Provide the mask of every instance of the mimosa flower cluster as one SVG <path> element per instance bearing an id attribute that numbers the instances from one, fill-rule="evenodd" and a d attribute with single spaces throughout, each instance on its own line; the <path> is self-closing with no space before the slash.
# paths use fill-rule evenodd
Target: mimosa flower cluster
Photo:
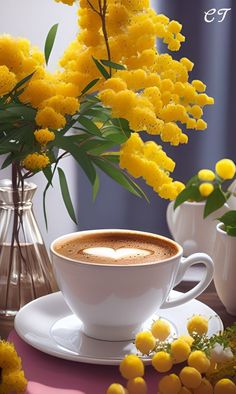
<path id="1" fill-rule="evenodd" d="M 149 331 L 140 332 L 136 335 L 135 344 L 138 351 L 144 356 L 148 355 L 152 360 L 152 365 L 157 372 L 163 374 L 157 385 L 157 394 L 230 394 L 236 392 L 235 378 L 236 378 L 235 366 L 236 334 L 236 329 L 235 325 L 218 334 L 213 335 L 210 339 L 207 335 L 208 329 L 208 319 L 200 315 L 194 315 L 187 323 L 188 335 L 182 335 L 174 339 L 170 335 L 170 328 L 169 323 L 161 319 L 154 321 Z M 120 370 L 122 377 L 126 379 L 127 383 L 126 387 L 118 383 L 111 384 L 107 390 L 107 394 L 148 394 L 148 387 L 144 377 L 145 368 L 141 356 L 130 354 L 123 359 L 120 364 Z M 179 373 L 175 373 L 165 374 L 172 369 L 174 365 L 185 363 L 181 368 Z"/>
<path id="2" fill-rule="evenodd" d="M 152 135 L 159 135 L 162 141 L 175 145 L 183 144 L 188 142 L 188 137 L 181 128 L 203 130 L 208 126 L 202 119 L 204 105 L 213 104 L 214 100 L 204 93 L 206 88 L 205 84 L 198 80 L 189 81 L 189 72 L 193 69 L 193 64 L 188 58 L 183 58 L 179 61 L 175 60 L 168 54 L 159 54 L 156 47 L 156 38 L 161 38 L 171 51 L 177 51 L 185 40 L 181 32 L 182 28 L 181 24 L 176 21 L 170 21 L 168 17 L 158 14 L 150 8 L 148 0 L 132 1 L 108 1 L 105 16 L 106 23 L 105 40 L 101 4 L 107 4 L 96 0 L 90 1 L 80 0 L 79 21 L 80 32 L 78 36 L 65 53 L 61 61 L 61 65 L 64 69 L 63 78 L 77 87 L 78 92 L 93 78 L 100 78 L 99 72 L 92 58 L 105 59 L 107 56 L 118 64 L 125 66 L 125 69 L 110 70 L 109 77 L 104 82 L 101 78 L 92 91 L 100 90 L 99 97 L 104 104 L 112 109 L 112 116 L 128 119 L 131 130 L 135 133 L 133 138 L 122 146 L 120 165 L 132 175 L 136 177 L 143 177 L 150 186 L 164 198 L 174 199 L 184 186 L 179 183 L 171 184 L 173 180 L 168 173 L 174 170 L 174 166 L 168 170 L 158 164 L 158 158 L 154 163 L 141 157 L 138 164 L 138 154 L 134 152 L 129 158 L 125 153 L 131 150 L 133 142 L 139 138 L 136 133 L 145 132 Z M 67 4 L 69 1 L 61 1 Z"/>
<path id="3" fill-rule="evenodd" d="M 27 385 L 27 381 L 25 378 L 22 368 L 21 360 L 16 351 L 12 343 L 1 340 L 0 343 L 0 394 L 17 393 L 23 393 L 25 390 Z"/>
<path id="4" fill-rule="evenodd" d="M 174 171 L 175 162 L 167 156 L 162 147 L 163 142 L 176 146 L 188 143 L 187 129 L 204 130 L 208 126 L 202 118 L 204 106 L 214 104 L 214 99 L 205 93 L 206 85 L 200 80 L 190 80 L 189 75 L 194 65 L 186 56 L 177 61 L 171 55 L 158 53 L 156 41 L 161 39 L 170 51 L 178 51 L 185 40 L 180 23 L 154 11 L 147 0 L 61 0 L 64 4 L 71 5 L 78 3 L 78 22 L 79 32 L 76 38 L 68 47 L 60 60 L 60 68 L 53 73 L 49 72 L 46 67 L 52 48 L 56 32 L 56 24 L 51 30 L 46 40 L 44 54 L 30 44 L 28 40 L 4 35 L 0 37 L 0 154 L 8 154 L 3 166 L 14 164 L 15 176 L 22 182 L 41 169 L 50 185 L 60 159 L 70 153 L 84 171 L 92 185 L 96 196 L 99 184 L 97 168 L 99 168 L 124 187 L 136 195 L 144 197 L 144 191 L 129 177 L 142 178 L 163 198 L 175 199 L 184 187 L 183 183 L 174 180 L 170 174 Z M 75 217 L 65 177 L 61 168 L 57 170 L 64 189 L 62 194 L 71 218 Z M 143 142 L 144 133 L 150 138 L 154 135 L 159 138 L 160 144 L 151 140 Z M 67 133 L 73 128 L 73 136 Z"/>
<path id="5" fill-rule="evenodd" d="M 64 116 L 67 114 L 73 114 L 79 109 L 79 104 L 77 99 L 70 94 L 71 86 L 67 84 L 56 75 L 51 74 L 45 70 L 45 61 L 43 53 L 36 48 L 31 46 L 28 40 L 20 38 L 14 38 L 8 35 L 4 35 L 0 37 L 0 95 L 5 95 L 14 89 L 16 83 L 31 74 L 34 73 L 30 81 L 25 88 L 24 92 L 19 96 L 21 102 L 25 103 L 29 103 L 38 110 L 35 120 L 38 126 L 49 127 L 53 129 L 59 129 L 65 126 L 66 121 Z M 74 96 L 74 90 L 72 95 Z"/>

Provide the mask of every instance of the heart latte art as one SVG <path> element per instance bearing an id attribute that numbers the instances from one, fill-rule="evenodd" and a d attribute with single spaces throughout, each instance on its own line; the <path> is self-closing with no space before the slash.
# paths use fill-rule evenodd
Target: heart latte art
<path id="1" fill-rule="evenodd" d="M 117 249 L 115 249 L 108 247 L 90 247 L 92 248 L 85 249 L 83 250 L 85 254 L 89 254 L 89 255 L 105 257 L 113 259 L 119 259 L 132 257 L 139 256 L 146 256 L 151 254 L 151 250 L 147 250 L 139 249 L 122 247 Z"/>
<path id="2" fill-rule="evenodd" d="M 70 259 L 81 262 L 94 264 L 119 265 L 130 265 L 145 264 L 165 260 L 177 254 L 178 250 L 174 244 L 160 237 L 153 235 L 147 235 L 133 232 L 105 231 L 100 230 L 94 233 L 80 235 L 79 234 L 75 237 L 59 242 L 55 247 L 56 252 Z"/>

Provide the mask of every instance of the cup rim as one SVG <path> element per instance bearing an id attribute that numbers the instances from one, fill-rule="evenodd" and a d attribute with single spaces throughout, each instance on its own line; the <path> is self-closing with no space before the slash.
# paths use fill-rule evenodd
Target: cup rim
<path id="1" fill-rule="evenodd" d="M 165 263 L 170 262 L 175 259 L 181 257 L 183 254 L 183 250 L 182 246 L 175 241 L 165 236 L 149 232 L 141 231 L 137 230 L 123 229 L 95 229 L 91 230 L 83 230 L 66 234 L 61 236 L 57 238 L 51 243 L 50 248 L 51 253 L 58 257 L 63 259 L 70 263 L 75 264 L 82 264 L 83 266 L 98 267 L 98 266 L 114 268 L 121 267 L 119 268 L 140 267 L 145 267 L 157 264 L 161 264 Z M 83 235 L 96 233 L 99 232 L 114 232 L 125 233 L 129 232 L 133 234 L 138 234 L 157 237 L 157 238 L 162 239 L 173 244 L 177 248 L 177 253 L 169 258 L 148 263 L 130 264 L 125 265 L 117 264 L 95 263 L 89 262 L 91 263 L 83 262 L 79 261 L 66 256 L 62 255 L 54 250 L 55 244 L 61 240 L 74 236 L 82 234 Z"/>

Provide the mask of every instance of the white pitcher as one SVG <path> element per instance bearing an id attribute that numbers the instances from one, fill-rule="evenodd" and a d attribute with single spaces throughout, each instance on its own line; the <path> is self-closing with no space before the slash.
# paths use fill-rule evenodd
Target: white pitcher
<path id="1" fill-rule="evenodd" d="M 216 236 L 213 254 L 214 268 L 214 281 L 217 293 L 220 299 L 224 305 L 228 313 L 236 317 L 236 299 L 235 294 L 236 272 L 236 237 L 228 235 L 223 229 L 224 224 L 220 223 L 216 227 Z"/>
<path id="2" fill-rule="evenodd" d="M 229 191 L 231 192 L 231 195 L 227 201 L 228 207 L 229 205 L 230 210 L 236 210 L 236 180 L 234 180 L 229 187 L 228 190 Z"/>
<path id="3" fill-rule="evenodd" d="M 216 234 L 216 219 L 222 216 L 229 209 L 226 203 L 218 210 L 214 212 L 204 219 L 203 214 L 205 206 L 205 202 L 188 202 L 186 201 L 174 210 L 174 202 L 170 203 L 167 208 L 167 221 L 169 229 L 175 241 L 179 243 L 183 247 L 184 253 L 186 257 L 195 252 L 202 252 L 206 253 L 212 257 Z"/>

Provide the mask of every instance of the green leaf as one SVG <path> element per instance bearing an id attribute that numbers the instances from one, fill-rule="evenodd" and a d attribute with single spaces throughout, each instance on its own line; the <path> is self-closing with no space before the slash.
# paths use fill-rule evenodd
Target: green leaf
<path id="1" fill-rule="evenodd" d="M 23 153 L 23 151 L 19 153 L 19 152 L 14 153 L 12 152 L 7 156 L 3 163 L 1 167 L 1 169 L 3 169 L 7 167 L 14 161 L 19 161 L 25 157 L 28 152 L 24 151 Z"/>
<path id="2" fill-rule="evenodd" d="M 98 174 L 96 174 L 95 183 L 94 181 L 93 188 L 93 201 L 95 201 L 97 196 L 97 194 L 99 190 L 100 183 Z"/>
<path id="3" fill-rule="evenodd" d="M 52 185 L 53 187 L 52 183 L 53 173 L 51 167 L 52 166 L 48 166 L 46 167 L 42 170 L 47 180 L 51 187 Z"/>
<path id="4" fill-rule="evenodd" d="M 46 210 L 46 194 L 49 187 L 50 186 L 52 186 L 52 180 L 54 175 L 56 171 L 56 169 L 58 165 L 58 160 L 55 164 L 55 165 L 53 169 L 52 174 L 50 178 L 50 181 L 48 181 L 44 190 L 43 195 L 43 209 L 45 224 L 47 231 L 48 229 L 47 215 Z"/>
<path id="5" fill-rule="evenodd" d="M 236 210 L 233 210 L 226 212 L 224 215 L 217 219 L 221 222 L 225 224 L 223 225 L 230 226 L 236 227 Z"/>
<path id="6" fill-rule="evenodd" d="M 120 70 L 124 70 L 127 68 L 124 65 L 113 62 L 108 60 L 102 59 L 100 59 L 100 62 L 104 65 L 110 67 L 114 69 Z"/>
<path id="7" fill-rule="evenodd" d="M 89 154 L 91 154 L 95 156 L 99 156 L 109 149 L 110 149 L 114 146 L 114 142 L 104 141 L 97 145 L 97 147 L 91 148 L 89 150 Z"/>
<path id="8" fill-rule="evenodd" d="M 83 116 L 80 116 L 78 120 L 78 121 L 89 133 L 97 136 L 101 136 L 101 134 L 100 129 L 96 126 L 94 122 L 93 122 L 89 119 Z"/>
<path id="9" fill-rule="evenodd" d="M 3 169 L 9 166 L 12 162 L 14 160 L 13 157 L 12 153 L 10 153 L 6 158 L 2 164 L 1 169 Z"/>
<path id="10" fill-rule="evenodd" d="M 125 188 L 129 191 L 135 195 L 139 197 L 143 197 L 145 195 L 143 191 L 141 191 L 140 187 L 134 182 L 124 173 L 119 169 L 111 163 L 103 158 L 99 157 L 93 157 L 93 162 L 104 172 L 114 180 Z"/>
<path id="11" fill-rule="evenodd" d="M 69 215 L 73 221 L 77 224 L 76 216 L 74 210 L 70 195 L 68 186 L 67 181 L 65 175 L 63 171 L 60 167 L 58 167 L 58 171 L 60 184 L 61 191 L 63 199 Z"/>
<path id="12" fill-rule="evenodd" d="M 87 94 L 86 97 L 85 99 L 84 97 L 84 102 L 82 99 L 81 105 L 85 104 L 86 103 L 90 103 L 88 102 L 95 104 L 101 103 L 101 101 L 97 96 L 92 93 L 91 94 Z"/>
<path id="13" fill-rule="evenodd" d="M 207 198 L 205 207 L 204 212 L 204 218 L 205 218 L 213 212 L 217 210 L 222 206 L 223 206 L 226 201 L 226 198 L 222 190 L 218 187 L 214 189 L 214 190 Z"/>
<path id="14" fill-rule="evenodd" d="M 119 127 L 110 125 L 112 126 L 106 126 L 101 129 L 102 134 L 104 138 L 117 144 L 121 144 L 127 141 L 127 137 Z"/>
<path id="15" fill-rule="evenodd" d="M 107 152 L 102 156 L 107 160 L 113 162 L 111 163 L 119 164 L 120 160 L 120 155 L 115 152 L 115 154 L 111 154 L 114 152 Z"/>
<path id="16" fill-rule="evenodd" d="M 99 155 L 108 149 L 109 149 L 115 144 L 113 143 L 108 141 L 108 142 L 102 139 L 94 138 L 92 138 L 82 143 L 79 147 L 79 151 L 84 153 L 88 152 L 94 155 Z"/>
<path id="17" fill-rule="evenodd" d="M 113 120 L 112 118 L 112 123 L 116 126 L 121 129 L 124 134 L 127 138 L 128 139 L 130 137 L 131 133 L 131 131 L 129 127 L 129 123 L 126 119 L 122 118 L 114 118 Z"/>
<path id="18" fill-rule="evenodd" d="M 186 201 L 190 200 L 197 201 L 201 201 L 202 199 L 198 189 L 198 186 L 190 186 L 183 189 L 183 190 L 177 197 L 174 204 L 174 209 L 175 209 L 180 205 Z"/>
<path id="19" fill-rule="evenodd" d="M 194 176 L 190 178 L 186 185 L 186 189 L 187 188 L 190 186 L 195 185 L 199 185 L 200 183 L 200 179 L 199 181 L 198 175 L 194 175 Z"/>
<path id="20" fill-rule="evenodd" d="M 9 94 L 10 95 L 14 92 L 16 92 L 21 86 L 25 84 L 31 79 L 35 72 L 35 71 L 33 72 L 27 76 L 25 77 L 17 83 L 13 89 Z"/>
<path id="21" fill-rule="evenodd" d="M 25 120 L 34 121 L 35 117 L 37 111 L 31 107 L 26 105 L 18 104 L 9 104 L 11 105 L 7 105 L 5 110 L 7 114 L 8 113 L 13 114 L 20 118 L 24 118 Z"/>
<path id="22" fill-rule="evenodd" d="M 47 35 L 45 43 L 44 52 L 46 64 L 48 64 L 49 58 L 54 44 L 58 28 L 58 24 L 54 24 L 51 28 Z"/>
<path id="23" fill-rule="evenodd" d="M 81 167 L 84 171 L 92 184 L 93 185 L 95 181 L 96 176 L 96 172 L 94 167 L 89 157 L 83 152 L 78 149 L 78 147 L 69 140 L 69 137 L 61 136 L 58 132 L 54 141 L 54 144 L 65 151 L 70 153 Z"/>
<path id="24" fill-rule="evenodd" d="M 19 144 L 15 144 L 13 141 L 13 143 L 9 142 L 10 143 L 5 142 L 7 143 L 1 143 L 0 146 L 0 155 L 10 153 L 8 152 L 19 151 Z"/>
<path id="25" fill-rule="evenodd" d="M 102 75 L 105 79 L 109 79 L 110 77 L 110 76 L 108 72 L 104 67 L 97 59 L 92 56 L 92 58 L 98 69 Z"/>
<path id="26" fill-rule="evenodd" d="M 19 118 L 21 117 L 17 114 L 13 114 L 15 113 L 8 112 L 5 110 L 0 110 L 0 123 L 11 122 L 15 121 Z"/>
<path id="27" fill-rule="evenodd" d="M 87 92 L 94 86 L 95 86 L 100 79 L 98 78 L 93 80 L 82 90 L 81 95 L 83 95 Z"/>
<path id="28" fill-rule="evenodd" d="M 236 227 L 229 226 L 225 226 L 225 230 L 228 235 L 232 236 L 236 236 Z"/>

